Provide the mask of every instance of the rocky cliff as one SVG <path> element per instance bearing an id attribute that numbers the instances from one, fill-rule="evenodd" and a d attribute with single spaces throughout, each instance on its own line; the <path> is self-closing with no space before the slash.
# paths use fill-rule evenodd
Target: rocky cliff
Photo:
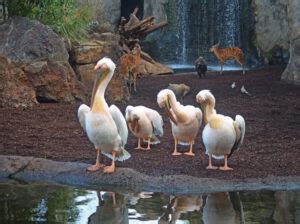
<path id="1" fill-rule="evenodd" d="M 32 21 L 22 17 L 15 17 L 8 20 L 0 26 L 0 102 L 0 106 L 5 106 L 24 107 L 31 106 L 39 101 L 58 102 L 72 102 L 78 99 L 84 99 L 84 89 L 80 82 L 78 81 L 74 72 L 68 61 L 69 57 L 68 53 L 63 42 L 57 34 L 53 32 L 51 28 L 36 21 Z"/>
<path id="2" fill-rule="evenodd" d="M 271 1 L 265 0 L 253 0 L 253 6 L 255 10 L 255 14 L 256 24 L 255 23 L 257 46 L 261 51 L 263 57 L 267 63 L 275 59 L 276 64 L 276 58 L 288 58 L 289 53 L 289 61 L 286 69 L 282 75 L 282 79 L 295 83 L 300 83 L 300 74 L 299 76 L 300 68 L 300 4 L 299 0 L 275 0 Z"/>

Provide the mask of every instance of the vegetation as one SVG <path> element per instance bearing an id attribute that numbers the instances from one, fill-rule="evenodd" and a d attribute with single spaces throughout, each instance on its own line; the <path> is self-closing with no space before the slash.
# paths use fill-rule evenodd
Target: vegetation
<path id="1" fill-rule="evenodd" d="M 9 16 L 21 16 L 28 17 L 32 19 L 38 20 L 44 24 L 51 26 L 55 31 L 59 33 L 66 38 L 73 40 L 79 40 L 85 38 L 87 33 L 86 27 L 91 18 L 89 11 L 89 6 L 82 6 L 78 7 L 76 0 L 15 0 L 9 0 L 8 3 L 8 10 Z"/>

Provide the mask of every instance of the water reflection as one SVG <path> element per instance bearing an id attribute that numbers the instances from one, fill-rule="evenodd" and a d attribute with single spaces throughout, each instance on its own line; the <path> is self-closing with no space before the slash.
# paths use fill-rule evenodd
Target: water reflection
<path id="1" fill-rule="evenodd" d="M 212 224 L 225 223 L 231 224 L 254 223 L 300 223 L 300 191 L 279 191 L 275 192 L 269 191 L 247 192 L 226 192 L 198 195 L 169 195 L 160 193 L 144 192 L 139 193 L 127 192 L 117 192 L 86 190 L 71 187 L 47 185 L 18 185 L 0 184 L 0 223 L 17 223 L 38 222 L 61 223 L 100 223 L 121 224 L 151 223 L 168 224 L 175 223 Z"/>

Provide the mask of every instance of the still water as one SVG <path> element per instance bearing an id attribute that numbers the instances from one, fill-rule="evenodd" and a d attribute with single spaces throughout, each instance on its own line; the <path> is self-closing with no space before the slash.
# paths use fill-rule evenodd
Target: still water
<path id="1" fill-rule="evenodd" d="M 130 223 L 134 224 L 143 223 L 149 224 L 156 223 L 164 224 L 168 223 L 189 224 L 196 224 L 200 223 L 211 224 L 235 224 L 240 223 L 263 224 L 276 223 L 289 224 L 300 223 L 300 191 L 275 191 L 224 192 L 199 195 L 172 195 L 160 193 L 146 192 L 137 193 L 122 191 L 114 192 L 98 190 L 91 190 L 55 185 L 29 184 L 0 184 L 0 223 L 26 223 L 30 222 L 37 223 L 43 222 L 52 223 L 90 223 L 125 224 Z"/>

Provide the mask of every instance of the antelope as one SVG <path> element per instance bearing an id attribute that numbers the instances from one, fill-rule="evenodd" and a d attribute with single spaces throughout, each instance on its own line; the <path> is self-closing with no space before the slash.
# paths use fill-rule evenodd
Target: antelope
<path id="1" fill-rule="evenodd" d="M 131 88 L 132 82 L 133 80 L 134 90 L 136 92 L 137 92 L 136 87 L 136 81 L 139 69 L 138 69 L 141 62 L 141 49 L 139 44 L 136 44 L 132 51 L 121 56 L 120 60 L 121 66 L 121 74 L 125 74 L 128 79 L 130 90 L 131 92 Z"/>
<path id="2" fill-rule="evenodd" d="M 241 66 L 243 70 L 243 74 L 245 74 L 244 62 L 243 58 L 243 54 L 242 50 L 238 47 L 231 47 L 223 48 L 219 48 L 219 43 L 214 45 L 210 48 L 210 52 L 214 52 L 214 53 L 221 64 L 221 69 L 220 74 L 222 74 L 223 70 L 223 66 L 225 61 L 230 60 L 236 60 Z"/>

